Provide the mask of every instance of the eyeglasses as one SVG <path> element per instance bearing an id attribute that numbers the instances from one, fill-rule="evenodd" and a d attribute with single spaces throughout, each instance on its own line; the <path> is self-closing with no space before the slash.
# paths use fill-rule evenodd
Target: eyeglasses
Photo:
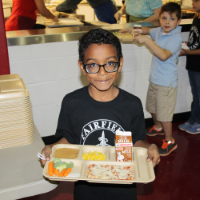
<path id="1" fill-rule="evenodd" d="M 103 65 L 95 64 L 97 63 L 85 64 L 83 62 L 83 66 L 86 72 L 92 74 L 98 73 L 101 67 L 103 67 L 105 71 L 109 73 L 117 71 L 120 65 L 120 62 L 114 62 L 111 61 L 107 62 L 107 63 Z"/>

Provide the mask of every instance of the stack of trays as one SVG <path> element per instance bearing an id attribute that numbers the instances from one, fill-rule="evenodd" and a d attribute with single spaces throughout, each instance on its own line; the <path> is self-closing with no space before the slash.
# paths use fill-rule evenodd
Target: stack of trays
<path id="1" fill-rule="evenodd" d="M 152 161 L 147 162 L 147 149 L 139 147 L 132 147 L 132 161 L 128 162 L 116 162 L 116 152 L 115 147 L 111 146 L 102 146 L 84 145 L 62 144 L 58 144 L 53 146 L 52 150 L 52 154 L 50 156 L 50 161 L 47 161 L 43 170 L 43 176 L 51 180 L 56 181 L 68 181 L 75 182 L 79 180 L 83 180 L 88 182 L 101 183 L 129 184 L 136 183 L 147 183 L 152 182 L 155 178 L 155 176 Z M 55 175 L 51 176 L 49 175 L 48 168 L 49 162 L 54 161 L 56 151 L 60 149 L 62 152 L 64 148 L 70 149 L 74 149 L 78 150 L 77 157 L 71 158 L 66 157 L 71 157 L 70 153 L 66 154 L 65 158 L 61 158 L 61 162 L 65 162 L 68 163 L 73 162 L 74 166 L 68 176 L 64 177 L 60 177 Z M 131 179 L 115 179 L 115 180 L 103 177 L 98 174 L 97 178 L 90 176 L 88 178 L 88 172 L 90 171 L 90 167 L 95 165 L 98 167 L 103 166 L 103 167 L 112 166 L 117 166 L 120 171 L 121 169 L 124 174 L 123 167 L 127 168 L 132 166 L 134 170 L 133 174 L 135 178 Z M 101 161 L 89 160 L 85 160 L 81 157 L 85 153 L 92 152 L 96 151 L 105 154 L 106 159 Z"/>
<path id="2" fill-rule="evenodd" d="M 29 93 L 22 79 L 16 74 L 12 74 L 10 75 L 4 75 L 0 76 L 0 149 L 17 146 L 25 145 L 33 143 L 34 139 L 33 132 L 33 124 L 31 108 L 30 102 Z"/>

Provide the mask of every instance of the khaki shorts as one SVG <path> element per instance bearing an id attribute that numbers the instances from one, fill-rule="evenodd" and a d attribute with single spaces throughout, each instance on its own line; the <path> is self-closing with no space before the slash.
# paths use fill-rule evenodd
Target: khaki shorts
<path id="1" fill-rule="evenodd" d="M 157 120 L 161 122 L 170 122 L 172 121 L 175 107 L 177 94 L 177 87 L 173 88 L 171 85 L 168 87 L 157 85 L 154 84 L 150 82 L 147 94 L 146 109 L 149 112 L 156 115 Z"/>

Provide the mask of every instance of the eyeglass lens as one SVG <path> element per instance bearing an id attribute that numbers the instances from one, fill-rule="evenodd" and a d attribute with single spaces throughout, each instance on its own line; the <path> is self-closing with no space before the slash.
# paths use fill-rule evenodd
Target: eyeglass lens
<path id="1" fill-rule="evenodd" d="M 119 63 L 117 62 L 109 62 L 104 65 L 99 65 L 94 63 L 90 64 L 87 64 L 86 67 L 87 72 L 92 73 L 96 73 L 100 70 L 100 66 L 104 67 L 105 71 L 108 72 L 113 72 L 117 70 L 119 66 Z"/>

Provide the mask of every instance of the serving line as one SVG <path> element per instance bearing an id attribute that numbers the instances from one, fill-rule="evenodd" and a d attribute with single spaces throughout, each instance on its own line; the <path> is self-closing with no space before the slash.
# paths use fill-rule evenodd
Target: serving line
<path id="1" fill-rule="evenodd" d="M 8 46 L 18 46 L 23 45 L 40 44 L 44 43 L 61 42 L 74 41 L 79 40 L 79 39 L 82 35 L 90 30 L 98 28 L 102 28 L 113 32 L 122 29 L 132 27 L 135 25 L 133 24 L 139 24 L 146 27 L 153 27 L 151 28 L 159 27 L 159 23 L 160 22 L 157 21 L 153 22 L 130 23 L 122 24 L 108 24 L 102 25 L 102 23 L 92 22 L 90 22 L 91 26 L 78 26 L 74 27 L 54 28 L 50 28 L 34 30 L 7 31 L 6 33 L 7 41 Z M 183 31 L 185 32 L 189 31 L 188 26 L 190 27 L 193 20 L 189 19 L 183 19 L 181 22 L 181 26 L 183 26 L 182 32 Z M 185 29 L 184 26 L 185 26 L 187 27 Z"/>
<path id="2" fill-rule="evenodd" d="M 101 28 L 112 31 L 116 31 L 122 29 L 130 27 L 133 27 L 135 23 L 119 24 L 113 24 L 99 25 L 99 23 L 97 23 L 91 22 L 91 26 L 78 26 L 74 27 L 56 28 L 50 28 L 34 30 L 28 30 L 12 31 L 8 31 L 6 32 L 7 42 L 8 46 L 25 45 L 35 44 L 48 43 L 55 42 L 70 41 L 74 41 L 79 39 L 82 35 L 90 30 L 98 28 Z M 157 27 L 160 23 L 156 22 L 154 24 L 147 22 L 142 22 L 144 23 L 139 23 L 143 26 L 153 27 Z"/>

